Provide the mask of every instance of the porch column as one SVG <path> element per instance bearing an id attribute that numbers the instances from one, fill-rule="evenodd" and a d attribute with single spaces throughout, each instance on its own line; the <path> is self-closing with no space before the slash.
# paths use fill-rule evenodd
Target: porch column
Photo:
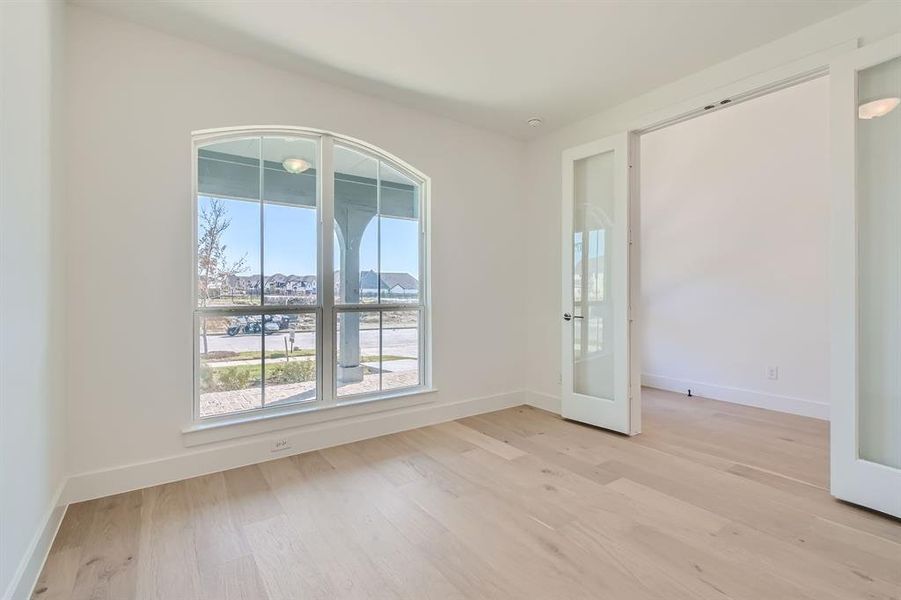
<path id="1" fill-rule="evenodd" d="M 348 303 L 360 303 L 360 248 L 362 237 L 368 225 L 376 213 L 375 208 L 343 202 L 336 198 L 335 217 L 339 229 L 338 242 L 340 249 L 340 277 L 338 281 L 344 301 Z M 338 342 L 339 354 L 336 375 L 339 384 L 359 382 L 363 380 L 363 368 L 360 362 L 361 355 L 360 340 L 360 314 L 355 312 L 344 312 L 342 317 Z"/>

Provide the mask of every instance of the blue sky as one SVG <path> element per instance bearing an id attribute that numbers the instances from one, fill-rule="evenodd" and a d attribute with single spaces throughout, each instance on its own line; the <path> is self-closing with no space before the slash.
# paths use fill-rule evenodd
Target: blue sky
<path id="1" fill-rule="evenodd" d="M 265 275 L 277 274 L 316 275 L 316 213 L 314 209 L 267 204 L 265 208 Z M 259 274 L 260 207 L 258 203 L 238 200 L 222 200 L 232 224 L 222 236 L 229 262 L 233 262 L 246 255 L 247 270 L 243 274 Z M 406 272 L 418 277 L 418 222 L 401 219 L 381 218 L 381 272 Z M 365 232 L 361 245 L 361 270 L 378 270 L 378 233 L 377 222 L 374 218 Z M 200 196 L 200 208 L 210 201 L 208 197 Z"/>

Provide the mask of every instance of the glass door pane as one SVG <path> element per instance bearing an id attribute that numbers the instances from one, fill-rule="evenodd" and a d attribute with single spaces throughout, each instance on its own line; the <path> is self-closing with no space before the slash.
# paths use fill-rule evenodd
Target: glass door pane
<path id="1" fill-rule="evenodd" d="M 612 287 L 612 265 L 614 261 L 612 241 L 616 215 L 614 151 L 609 151 L 574 161 L 573 200 L 573 258 L 572 271 L 573 293 L 573 392 L 600 398 L 614 399 L 615 391 L 615 355 L 613 345 L 614 325 L 614 291 Z"/>
<path id="2" fill-rule="evenodd" d="M 858 226 L 858 450 L 860 458 L 901 469 L 901 234 L 901 108 L 896 107 L 901 94 L 901 57 L 859 71 L 858 77 L 857 162 L 856 166 Z"/>

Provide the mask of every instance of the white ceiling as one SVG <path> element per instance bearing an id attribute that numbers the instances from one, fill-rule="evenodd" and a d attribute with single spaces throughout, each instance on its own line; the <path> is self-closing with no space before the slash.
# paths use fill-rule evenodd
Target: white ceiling
<path id="1" fill-rule="evenodd" d="M 861 0 L 686 0 L 508 1 L 319 2 L 259 0 L 251 2 L 172 0 L 77 0 L 82 3 L 200 41 L 269 61 L 331 82 L 524 139 L 574 121 L 858 5 Z M 531 129 L 525 121 L 535 114 L 546 122 L 540 130 Z"/>

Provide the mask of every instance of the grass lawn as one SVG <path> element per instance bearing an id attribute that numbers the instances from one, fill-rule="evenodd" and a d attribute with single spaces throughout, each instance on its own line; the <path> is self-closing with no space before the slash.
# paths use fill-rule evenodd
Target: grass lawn
<path id="1" fill-rule="evenodd" d="M 260 386 L 262 381 L 260 364 L 245 364 L 216 367 L 203 363 L 200 369 L 200 383 L 201 393 L 241 390 Z M 314 360 L 280 362 L 276 360 L 265 364 L 265 378 L 268 384 L 284 384 L 314 381 L 316 377 L 316 364 Z M 378 361 L 378 356 L 367 356 L 363 355 L 360 362 L 373 362 Z M 399 356 L 386 356 L 383 360 L 401 360 L 407 358 Z M 372 368 L 363 366 L 366 372 L 373 372 Z M 255 358 L 259 358 L 258 352 Z"/>
<path id="2" fill-rule="evenodd" d="M 205 354 L 201 352 L 201 358 L 207 362 L 226 361 L 255 360 L 260 360 L 262 353 L 259 351 L 244 351 L 240 352 L 228 351 L 213 351 Z M 288 355 L 292 357 L 303 356 L 315 356 L 315 350 L 311 349 L 296 349 Z M 285 358 L 285 352 L 283 351 L 269 351 L 265 352 L 267 360 L 272 359 Z"/>

